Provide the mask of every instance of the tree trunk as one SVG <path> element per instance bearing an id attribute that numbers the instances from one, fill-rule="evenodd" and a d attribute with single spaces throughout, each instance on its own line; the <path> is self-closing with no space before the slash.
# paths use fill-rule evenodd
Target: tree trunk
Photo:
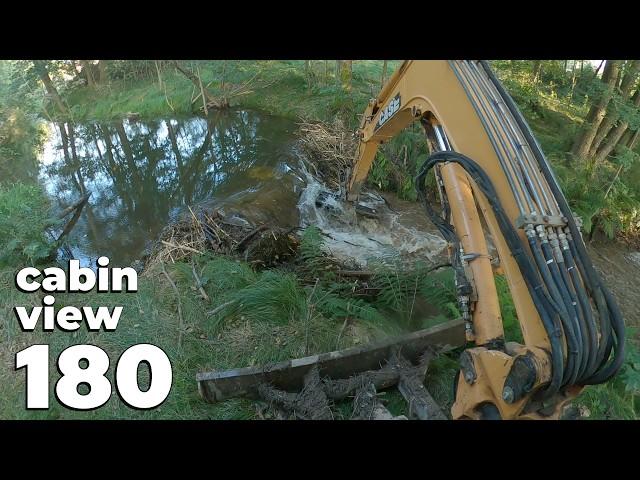
<path id="1" fill-rule="evenodd" d="M 577 70 L 576 66 L 577 62 L 576 60 L 573 61 L 572 70 L 572 78 L 570 94 L 570 99 L 573 99 L 576 84 L 577 80 Z"/>
<path id="2" fill-rule="evenodd" d="M 345 91 L 349 92 L 351 91 L 352 73 L 352 60 L 341 60 L 341 69 L 340 76 L 342 87 Z"/>
<path id="3" fill-rule="evenodd" d="M 84 73 L 87 80 L 87 84 L 89 88 L 94 88 L 96 83 L 93 75 L 92 68 L 92 64 L 91 64 L 86 60 L 79 60 L 80 64 L 82 65 L 82 69 Z"/>
<path id="4" fill-rule="evenodd" d="M 595 156 L 595 163 L 598 164 L 604 161 L 620 142 L 621 139 L 628 128 L 628 122 L 624 121 L 620 121 L 616 127 L 614 127 L 604 140 L 601 147 L 597 152 Z M 633 97 L 633 104 L 636 108 L 640 107 L 640 91 L 637 90 Z"/>
<path id="5" fill-rule="evenodd" d="M 98 77 L 97 82 L 101 84 L 109 83 L 108 82 L 108 77 L 106 69 L 107 67 L 107 60 L 99 60 L 97 66 L 98 73 Z"/>
<path id="6" fill-rule="evenodd" d="M 541 74 L 542 60 L 535 60 L 533 64 L 533 72 L 532 70 L 534 84 L 535 83 L 537 83 L 540 75 Z"/>
<path id="7" fill-rule="evenodd" d="M 205 88 L 202 89 L 207 101 L 207 104 L 211 104 L 214 108 L 224 108 L 228 107 L 228 102 L 225 98 L 221 99 L 214 96 Z M 200 90 L 200 81 L 198 77 L 192 72 L 178 63 L 178 61 L 172 61 L 175 68 L 192 82 L 197 89 Z"/>
<path id="8" fill-rule="evenodd" d="M 307 87 L 310 88 L 313 86 L 313 72 L 310 60 L 305 60 L 304 63 L 305 77 L 307 81 Z"/>
<path id="9" fill-rule="evenodd" d="M 602 68 L 603 64 L 607 61 L 606 60 L 602 60 L 596 69 L 594 73 L 594 77 L 595 79 Z"/>
<path id="10" fill-rule="evenodd" d="M 382 75 L 381 80 L 381 84 L 380 88 L 382 89 L 384 86 L 387 73 L 387 67 L 388 61 L 386 60 L 383 61 Z"/>
<path id="11" fill-rule="evenodd" d="M 602 81 L 605 85 L 605 91 L 600 97 L 592 106 L 585 121 L 585 128 L 576 140 L 572 148 L 572 152 L 575 157 L 582 158 L 586 157 L 600 125 L 606 113 L 606 109 L 608 105 L 612 95 L 618 75 L 619 65 L 619 61 L 611 60 L 606 63 Z"/>
<path id="12" fill-rule="evenodd" d="M 589 155 L 591 156 L 595 155 L 604 139 L 614 126 L 619 117 L 619 113 L 615 109 L 609 108 L 607 113 L 594 139 L 589 151 Z M 629 99 L 632 89 L 636 83 L 637 78 L 640 71 L 640 60 L 633 60 L 623 77 L 620 87 L 620 97 L 623 102 Z"/>
<path id="13" fill-rule="evenodd" d="M 47 70 L 45 61 L 39 60 L 34 60 L 33 62 L 36 72 L 43 83 L 48 94 L 53 100 L 61 113 L 65 114 L 69 113 L 63 101 L 51 79 Z"/>
<path id="14" fill-rule="evenodd" d="M 626 145 L 629 149 L 633 150 L 640 136 L 640 130 L 636 130 Z"/>

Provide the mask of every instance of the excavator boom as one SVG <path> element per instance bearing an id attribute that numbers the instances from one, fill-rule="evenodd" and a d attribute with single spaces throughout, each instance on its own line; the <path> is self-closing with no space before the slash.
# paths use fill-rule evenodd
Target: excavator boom
<path id="1" fill-rule="evenodd" d="M 370 101 L 358 130 L 359 146 L 352 167 L 347 173 L 346 200 L 356 201 L 380 146 L 416 120 L 423 126 L 431 153 L 416 175 L 416 188 L 429 216 L 449 243 L 460 308 L 466 324 L 468 347 L 461 356 L 456 398 L 452 411 L 453 418 L 559 418 L 564 406 L 587 385 L 605 382 L 619 371 L 624 356 L 624 326 L 618 306 L 590 262 L 577 224 L 547 160 L 519 110 L 485 61 L 404 61 L 388 81 L 376 99 Z M 494 276 L 497 261 L 507 280 L 522 331 L 522 343 L 506 342 Z M 426 175 L 434 170 L 442 207 L 439 213 L 431 206 L 425 182 Z M 497 253 L 497 259 L 491 258 L 488 238 Z"/>

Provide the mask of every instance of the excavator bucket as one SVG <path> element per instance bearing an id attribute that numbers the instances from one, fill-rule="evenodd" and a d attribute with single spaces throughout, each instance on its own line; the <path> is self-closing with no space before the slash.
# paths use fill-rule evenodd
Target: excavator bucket
<path id="1" fill-rule="evenodd" d="M 331 419 L 335 417 L 331 406 L 337 402 L 353 400 L 350 419 L 398 419 L 385 408 L 378 395 L 381 390 L 397 388 L 407 403 L 408 417 L 423 420 L 447 419 L 447 416 L 424 386 L 424 378 L 431 360 L 435 355 L 464 346 L 464 321 L 454 320 L 423 330 L 369 344 L 282 362 L 276 364 L 202 373 L 196 375 L 200 394 L 207 402 L 215 403 L 236 397 L 246 397 L 261 400 L 282 418 L 309 419 Z"/>

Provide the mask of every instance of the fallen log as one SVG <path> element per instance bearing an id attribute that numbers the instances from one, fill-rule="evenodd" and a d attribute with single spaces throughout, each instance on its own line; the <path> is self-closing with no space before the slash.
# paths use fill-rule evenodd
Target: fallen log
<path id="1" fill-rule="evenodd" d="M 393 357 L 392 362 L 399 372 L 399 376 L 398 389 L 407 403 L 409 408 L 409 417 L 415 417 L 421 420 L 447 420 L 446 416 L 427 390 L 424 385 L 424 379 L 426 372 L 426 367 L 423 371 L 415 367 L 399 353 Z"/>
<path id="2" fill-rule="evenodd" d="M 322 378 L 328 377 L 334 380 L 346 379 L 370 370 L 379 370 L 398 348 L 404 357 L 410 362 L 418 363 L 423 353 L 430 348 L 437 347 L 439 351 L 446 351 L 465 345 L 464 324 L 463 320 L 454 320 L 423 330 L 339 351 L 329 352 L 302 358 L 289 360 L 269 365 L 200 373 L 196 375 L 199 392 L 203 399 L 212 403 L 239 396 L 259 397 L 257 389 L 260 384 L 269 384 L 283 391 L 300 391 L 304 386 L 304 377 L 316 365 Z M 386 382 L 394 382 L 391 376 Z M 328 394 L 332 397 L 338 394 Z"/>
<path id="3" fill-rule="evenodd" d="M 74 215 L 70 219 L 65 226 L 63 230 L 56 240 L 59 241 L 63 238 L 73 229 L 79 218 L 81 214 L 82 210 L 87 203 L 91 193 L 87 193 L 89 194 L 84 195 L 81 199 L 74 204 L 66 208 L 59 216 L 60 219 L 64 218 L 67 215 L 73 211 L 75 211 Z"/>
<path id="4" fill-rule="evenodd" d="M 195 87 L 199 89 L 206 100 L 206 105 L 219 109 L 229 108 L 229 103 L 227 98 L 217 98 L 202 86 L 201 78 L 187 68 L 183 66 L 177 61 L 172 61 L 173 66 L 181 73 L 193 83 Z"/>
<path id="5" fill-rule="evenodd" d="M 62 219 L 68 215 L 70 213 L 78 208 L 82 206 L 87 202 L 91 195 L 91 193 L 88 193 L 79 199 L 78 201 L 71 205 L 67 207 L 61 212 L 58 215 L 58 219 Z"/>
<path id="6" fill-rule="evenodd" d="M 403 416 L 395 417 L 389 411 L 379 400 L 377 396 L 377 391 L 373 383 L 369 382 L 357 391 L 354 400 L 354 407 L 351 419 L 356 420 L 384 420 L 407 419 Z"/>

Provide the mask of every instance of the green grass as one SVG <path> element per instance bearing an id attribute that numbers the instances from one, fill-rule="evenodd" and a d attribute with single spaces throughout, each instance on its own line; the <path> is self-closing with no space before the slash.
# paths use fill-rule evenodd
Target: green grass
<path id="1" fill-rule="evenodd" d="M 52 250 L 45 235 L 45 228 L 56 220 L 47 219 L 48 209 L 48 199 L 40 186 L 17 183 L 9 186 L 0 185 L 0 267 L 25 263 L 32 265 L 47 258 Z"/>
<path id="2" fill-rule="evenodd" d="M 329 61 L 329 70 L 325 78 L 324 61 L 311 61 L 315 80 L 308 82 L 302 61 L 210 61 L 198 63 L 204 83 L 208 85 L 213 94 L 221 94 L 221 80 L 224 71 L 225 84 L 236 86 L 244 85 L 243 94 L 231 98 L 232 105 L 244 108 L 255 108 L 270 113 L 293 118 L 329 120 L 337 113 L 343 113 L 355 123 L 357 113 L 363 111 L 369 98 L 376 95 L 380 87 L 382 61 L 359 61 L 354 63 L 352 91 L 349 95 L 335 84 L 334 61 Z M 91 89 L 87 87 L 77 88 L 69 92 L 65 99 L 71 109 L 73 119 L 77 121 L 120 119 L 134 113 L 143 118 L 153 118 L 176 114 L 190 114 L 201 107 L 201 100 L 191 105 L 191 100 L 196 94 L 192 83 L 181 74 L 169 67 L 161 73 L 163 85 L 155 78 L 128 80 L 114 80 L 108 85 Z M 390 73 L 398 62 L 390 62 L 389 69 Z"/>

